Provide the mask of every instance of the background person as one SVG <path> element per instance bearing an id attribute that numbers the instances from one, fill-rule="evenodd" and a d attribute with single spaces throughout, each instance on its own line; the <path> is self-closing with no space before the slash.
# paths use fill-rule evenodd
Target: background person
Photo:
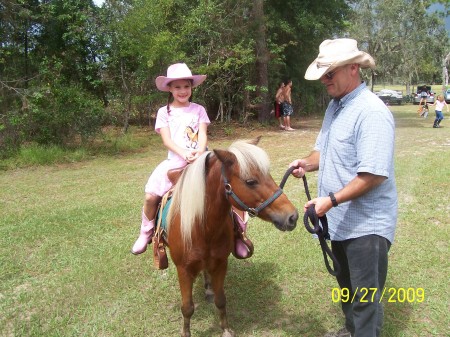
<path id="1" fill-rule="evenodd" d="M 429 105 L 434 106 L 435 106 L 435 111 L 436 117 L 433 126 L 433 128 L 439 128 L 440 126 L 440 122 L 444 119 L 443 114 L 443 109 L 445 105 L 448 114 L 449 110 L 449 109 L 447 104 L 444 99 L 443 95 L 439 95 L 436 100 L 435 103 Z"/>
<path id="2" fill-rule="evenodd" d="M 275 116 L 278 120 L 280 129 L 285 129 L 285 125 L 283 125 L 282 116 L 282 103 L 284 99 L 283 93 L 284 83 L 283 81 L 280 81 L 278 87 L 275 97 L 274 104 L 274 112 Z"/>
<path id="3" fill-rule="evenodd" d="M 394 172 L 394 134 L 395 128 L 393 116 L 384 103 L 361 82 L 360 68 L 375 68 L 375 63 L 371 55 L 357 49 L 357 42 L 352 39 L 336 39 L 322 41 L 318 56 L 306 70 L 305 80 L 320 80 L 325 87 L 329 95 L 333 97 L 325 113 L 324 120 L 313 150 L 306 158 L 295 160 L 289 166 L 298 168 L 291 173 L 298 178 L 308 172 L 318 170 L 318 196 L 305 204 L 305 209 L 314 204 L 318 216 L 327 215 L 332 249 L 342 269 L 336 277 L 339 287 L 350 290 L 350 297 L 355 299 L 351 302 L 340 302 L 345 318 L 345 328 L 336 333 L 327 334 L 326 336 L 379 337 L 383 320 L 383 308 L 379 300 L 385 284 L 388 265 L 388 252 L 394 238 L 397 216 L 397 196 Z M 376 295 L 367 302 L 360 301 L 365 289 L 377 289 Z"/>
<path id="4" fill-rule="evenodd" d="M 292 131 L 296 130 L 291 127 L 291 117 L 289 117 L 293 114 L 292 99 L 291 100 L 292 81 L 287 79 L 284 83 L 283 94 L 283 101 L 282 106 L 283 116 L 285 128 L 286 131 Z"/>
<path id="5" fill-rule="evenodd" d="M 425 119 L 428 114 L 427 99 L 430 93 L 424 86 L 420 94 L 421 100 L 420 98 L 419 104 L 418 113 L 421 117 L 422 116 L 425 114 L 425 109 L 426 111 L 426 116 L 424 116 Z M 422 104 L 423 102 L 423 106 Z"/>

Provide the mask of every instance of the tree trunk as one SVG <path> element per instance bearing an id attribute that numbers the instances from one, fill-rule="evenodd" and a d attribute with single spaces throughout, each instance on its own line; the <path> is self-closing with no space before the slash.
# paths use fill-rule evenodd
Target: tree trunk
<path id="1" fill-rule="evenodd" d="M 258 111 L 258 118 L 259 122 L 267 122 L 270 118 L 270 96 L 268 90 L 268 68 L 269 54 L 266 42 L 266 26 L 264 14 L 263 0 L 255 0 L 253 7 L 253 15 L 256 27 L 255 31 L 256 33 L 255 39 L 256 43 L 256 59 L 257 87 L 256 92 L 257 96 L 260 100 Z"/>
<path id="2" fill-rule="evenodd" d="M 121 61 L 121 69 L 122 87 L 125 94 L 124 107 L 124 120 L 122 132 L 125 134 L 127 133 L 129 126 L 129 122 L 131 106 L 131 92 L 126 82 L 125 76 L 124 63 L 122 58 Z"/>

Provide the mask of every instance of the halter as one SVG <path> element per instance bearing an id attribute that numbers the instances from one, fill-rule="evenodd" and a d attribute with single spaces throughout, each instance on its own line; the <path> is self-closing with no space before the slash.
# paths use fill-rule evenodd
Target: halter
<path id="1" fill-rule="evenodd" d="M 259 213 L 261 211 L 279 197 L 283 192 L 281 188 L 278 188 L 272 196 L 255 208 L 248 207 L 234 192 L 231 185 L 228 181 L 225 175 L 225 169 L 223 164 L 222 167 L 222 176 L 224 181 L 225 191 L 227 198 L 232 197 L 240 207 L 247 211 L 250 217 L 256 217 Z"/>

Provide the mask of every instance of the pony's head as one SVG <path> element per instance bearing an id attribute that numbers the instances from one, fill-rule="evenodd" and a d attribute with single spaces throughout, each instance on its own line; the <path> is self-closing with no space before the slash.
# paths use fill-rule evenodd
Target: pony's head
<path id="1" fill-rule="evenodd" d="M 270 161 L 265 151 L 261 148 L 257 146 L 260 138 L 249 141 L 242 140 L 234 143 L 229 147 L 228 151 L 220 150 L 214 150 L 214 153 L 222 164 L 222 173 L 225 183 L 229 202 L 234 206 L 242 210 L 247 210 L 252 215 L 257 216 L 264 220 L 271 222 L 280 230 L 285 231 L 289 231 L 295 228 L 298 217 L 298 212 L 282 191 L 274 181 L 269 171 L 270 167 Z"/>
<path id="2" fill-rule="evenodd" d="M 289 231 L 295 228 L 299 213 L 274 181 L 269 171 L 270 161 L 265 151 L 257 145 L 259 138 L 250 141 L 242 140 L 234 142 L 226 151 L 217 149 L 212 152 L 208 151 L 201 156 L 193 163 L 187 166 L 175 187 L 171 206 L 168 216 L 168 230 L 170 238 L 170 228 L 175 215 L 179 217 L 181 235 L 187 247 L 191 246 L 191 234 L 195 224 L 203 225 L 207 221 L 205 213 L 205 203 L 213 203 L 212 199 L 222 202 L 221 206 L 208 204 L 209 209 L 225 209 L 225 213 L 221 215 L 220 221 L 224 221 L 227 216 L 232 205 L 242 210 L 248 210 L 232 198 L 224 191 L 231 188 L 233 192 L 249 208 L 259 210 L 255 215 L 265 220 L 271 222 L 279 229 L 283 231 Z M 206 195 L 206 183 L 210 191 L 213 195 Z M 211 172 L 215 172 L 214 178 L 207 178 Z M 218 193 L 223 197 L 217 198 Z"/>

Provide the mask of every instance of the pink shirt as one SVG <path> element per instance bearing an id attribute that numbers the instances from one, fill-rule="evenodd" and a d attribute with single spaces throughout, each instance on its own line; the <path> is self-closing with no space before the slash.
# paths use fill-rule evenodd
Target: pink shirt
<path id="1" fill-rule="evenodd" d="M 162 107 L 158 110 L 155 127 L 155 131 L 159 133 L 162 127 L 169 127 L 171 139 L 179 146 L 186 149 L 198 149 L 198 133 L 200 124 L 203 123 L 211 124 L 204 107 L 195 103 L 190 103 L 189 107 L 177 108 L 172 108 L 168 115 L 166 106 Z M 149 178 L 145 188 L 145 193 L 162 196 L 171 188 L 172 184 L 166 175 L 169 169 L 180 168 L 186 166 L 187 162 L 175 153 L 168 151 L 168 158 L 160 163 L 154 170 Z"/>
<path id="2" fill-rule="evenodd" d="M 441 111 L 442 113 L 443 108 L 446 104 L 445 100 L 444 102 L 443 100 L 442 102 L 438 100 L 436 101 L 435 110 L 437 111 Z"/>
<path id="3" fill-rule="evenodd" d="M 210 124 L 210 121 L 204 107 L 198 104 L 191 102 L 188 107 L 176 108 L 171 107 L 170 113 L 168 115 L 166 106 L 162 107 L 158 110 L 155 127 L 155 131 L 159 133 L 161 128 L 165 127 L 169 127 L 171 138 L 176 144 L 182 148 L 189 149 L 198 149 L 198 132 L 200 124 L 203 123 Z M 176 154 L 169 150 L 168 155 L 168 159 L 172 159 Z"/>

